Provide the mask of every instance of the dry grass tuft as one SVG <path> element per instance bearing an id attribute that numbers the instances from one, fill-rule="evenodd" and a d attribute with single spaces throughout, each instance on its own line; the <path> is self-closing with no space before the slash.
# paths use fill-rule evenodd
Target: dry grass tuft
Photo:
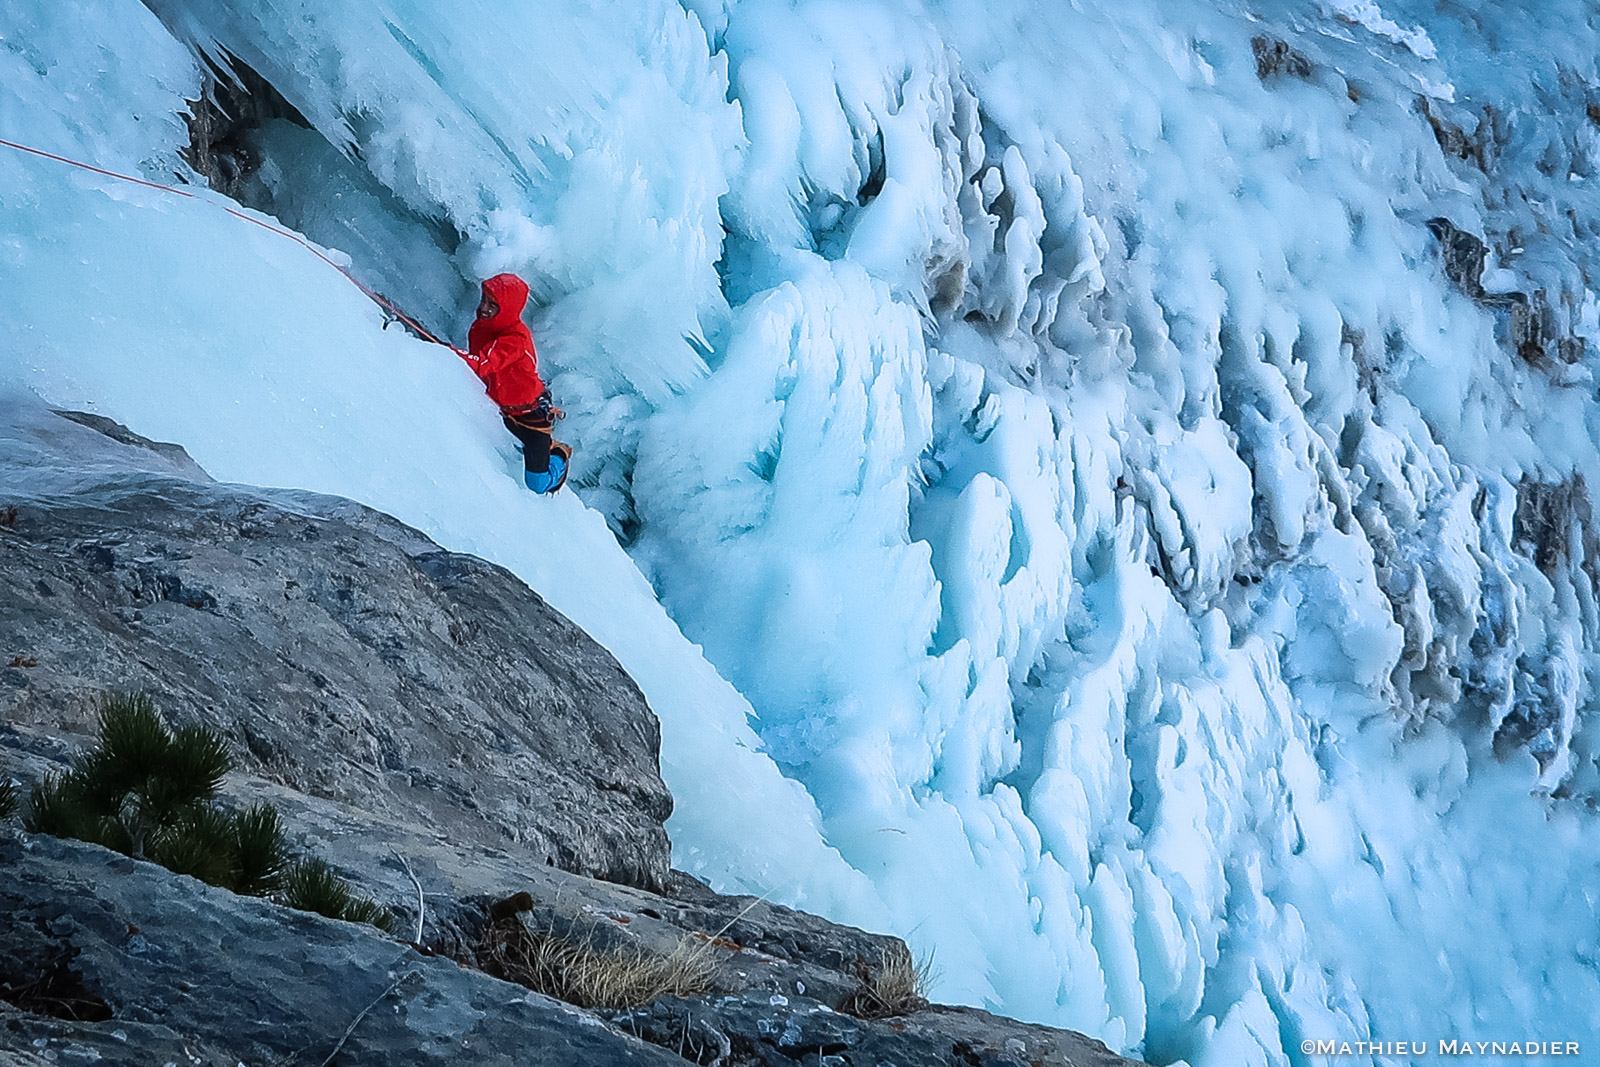
<path id="1" fill-rule="evenodd" d="M 883 949 L 875 967 L 863 960 L 857 967 L 858 989 L 839 1006 L 839 1011 L 867 1019 L 878 1019 L 908 1015 L 927 1008 L 929 1004 L 926 994 L 932 979 L 932 957 L 916 962 L 905 943 L 895 942 Z"/>
<path id="2" fill-rule="evenodd" d="M 508 918 L 491 923 L 477 949 L 478 967 L 487 973 L 563 1001 L 588 1009 L 621 1009 L 641 1006 L 666 996 L 690 997 L 703 995 L 713 990 L 712 971 L 705 948 L 684 943 L 666 956 L 635 948 L 604 952 L 583 941 L 556 934 L 553 930 L 531 931 L 519 920 Z"/>

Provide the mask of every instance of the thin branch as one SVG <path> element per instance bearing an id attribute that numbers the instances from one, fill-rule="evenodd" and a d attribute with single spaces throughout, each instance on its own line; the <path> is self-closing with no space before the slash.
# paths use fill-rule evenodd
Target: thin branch
<path id="1" fill-rule="evenodd" d="M 758 906 L 766 902 L 771 894 L 771 890 L 752 901 L 746 906 L 711 937 L 712 942 L 720 938 L 749 913 Z"/>
<path id="2" fill-rule="evenodd" d="M 421 884 L 414 873 L 408 861 L 396 850 L 391 848 L 391 853 L 401 865 L 405 872 L 412 882 L 417 892 L 418 898 L 418 913 L 416 923 L 416 931 L 413 942 L 420 946 L 422 942 L 425 910 L 424 892 Z"/>
<path id="3" fill-rule="evenodd" d="M 413 969 L 407 972 L 393 982 L 369 1004 L 359 1012 L 329 1054 L 318 1067 L 328 1067 L 345 1045 L 363 1019 L 376 1007 L 403 983 L 411 978 L 420 976 L 420 970 Z"/>

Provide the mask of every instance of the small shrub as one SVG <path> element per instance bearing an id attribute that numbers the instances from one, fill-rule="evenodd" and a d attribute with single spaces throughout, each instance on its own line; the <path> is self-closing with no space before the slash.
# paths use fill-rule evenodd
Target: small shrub
<path id="1" fill-rule="evenodd" d="M 369 898 L 353 896 L 341 918 L 345 921 L 372 926 L 386 933 L 393 934 L 395 930 L 395 919 L 393 914 L 388 908 Z"/>
<path id="2" fill-rule="evenodd" d="M 174 871 L 241 894 L 274 897 L 289 906 L 390 931 L 394 920 L 388 911 L 372 901 L 358 897 L 318 859 L 303 859 L 292 863 L 280 816 L 269 804 L 230 814 L 215 806 L 216 793 L 233 763 L 223 737 L 202 725 L 169 731 L 149 696 L 119 695 L 104 699 L 99 714 L 100 743 L 64 774 L 52 775 L 34 786 L 23 821 L 29 832 L 80 839 L 159 864 Z"/>
<path id="3" fill-rule="evenodd" d="M 638 1007 L 667 996 L 689 997 L 703 995 L 712 990 L 712 972 L 704 949 L 683 944 L 666 956 L 636 948 L 604 952 L 583 941 L 558 935 L 553 930 L 531 931 L 515 917 L 492 922 L 477 950 L 478 966 L 489 974 L 583 1008 L 610 1010 Z"/>
<path id="4" fill-rule="evenodd" d="M 100 742 L 66 774 L 49 777 L 34 788 L 25 822 L 29 831 L 88 840 L 140 858 L 155 859 L 158 853 L 192 855 L 207 846 L 222 846 L 215 822 L 203 816 L 232 763 L 222 737 L 205 727 L 188 727 L 174 734 L 164 725 L 151 700 L 143 695 L 119 695 L 104 700 L 99 714 Z M 223 872 L 232 865 L 224 858 L 201 866 Z M 221 880 L 206 878 L 214 884 L 226 884 L 225 874 Z"/>
<path id="5" fill-rule="evenodd" d="M 24 826 L 29 832 L 85 840 L 128 854 L 141 854 L 138 844 L 127 829 L 135 814 L 109 802 L 96 803 L 91 785 L 76 773 L 50 775 L 33 786 L 23 818 Z"/>
<path id="6" fill-rule="evenodd" d="M 323 915 L 332 918 L 341 918 L 352 897 L 348 884 L 334 874 L 324 861 L 312 858 L 296 862 L 287 873 L 283 893 L 284 900 L 290 907 Z"/>
<path id="7" fill-rule="evenodd" d="M 914 1013 L 930 1006 L 926 994 L 932 978 L 932 957 L 917 962 L 903 943 L 895 942 L 883 949 L 875 967 L 863 961 L 857 966 L 858 989 L 839 1006 L 840 1011 L 866 1019 L 890 1018 Z"/>
<path id="8" fill-rule="evenodd" d="M 0 819 L 5 819 L 14 814 L 18 806 L 18 795 L 15 786 L 8 782 L 0 782 Z"/>
<path id="9" fill-rule="evenodd" d="M 232 816 L 211 806 L 195 806 L 180 811 L 145 843 L 146 858 L 177 873 L 189 875 L 209 884 L 240 892 L 238 881 L 238 848 Z"/>
<path id="10" fill-rule="evenodd" d="M 177 808 L 211 800 L 219 789 L 225 775 L 234 765 L 223 738 L 210 728 L 196 725 L 183 728 L 173 734 L 166 755 L 167 763 L 159 780 L 167 782 L 172 794 L 166 800 Z"/>
<path id="11" fill-rule="evenodd" d="M 280 889 L 289 865 L 290 856 L 280 818 L 276 810 L 269 805 L 260 804 L 233 816 L 233 835 L 237 852 L 236 891 L 249 895 L 266 895 Z"/>
<path id="12" fill-rule="evenodd" d="M 287 871 L 281 896 L 286 906 L 346 921 L 371 924 L 387 932 L 393 929 L 393 915 L 374 901 L 356 896 L 347 882 L 333 873 L 321 859 L 307 858 L 295 862 Z"/>
<path id="13" fill-rule="evenodd" d="M 76 813 L 68 803 L 65 776 L 51 775 L 34 785 L 23 818 L 24 827 L 31 833 L 59 836 L 80 836 L 71 832 Z"/>

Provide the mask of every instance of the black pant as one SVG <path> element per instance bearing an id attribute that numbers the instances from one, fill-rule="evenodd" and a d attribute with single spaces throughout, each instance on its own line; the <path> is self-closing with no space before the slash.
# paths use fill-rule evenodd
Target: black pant
<path id="1" fill-rule="evenodd" d="M 548 473 L 552 438 L 553 420 L 536 412 L 517 415 L 503 415 L 503 421 L 506 427 L 523 445 L 526 472 Z"/>

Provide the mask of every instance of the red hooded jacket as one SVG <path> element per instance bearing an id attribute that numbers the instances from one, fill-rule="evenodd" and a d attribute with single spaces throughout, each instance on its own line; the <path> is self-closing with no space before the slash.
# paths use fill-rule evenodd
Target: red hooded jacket
<path id="1" fill-rule="evenodd" d="M 546 389 L 537 371 L 537 356 L 530 331 L 521 319 L 529 294 L 529 286 L 515 274 L 501 273 L 482 282 L 482 291 L 498 305 L 499 312 L 490 318 L 475 320 L 469 331 L 469 349 L 462 356 L 485 384 L 487 395 L 506 413 L 517 413 L 533 407 Z"/>

